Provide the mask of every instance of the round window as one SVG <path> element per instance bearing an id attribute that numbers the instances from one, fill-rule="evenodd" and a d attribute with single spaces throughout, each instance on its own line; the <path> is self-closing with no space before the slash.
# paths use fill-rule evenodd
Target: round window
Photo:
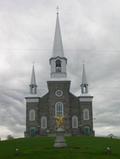
<path id="1" fill-rule="evenodd" d="M 57 90 L 55 93 L 55 94 L 57 97 L 61 97 L 63 95 L 63 91 L 61 90 Z"/>

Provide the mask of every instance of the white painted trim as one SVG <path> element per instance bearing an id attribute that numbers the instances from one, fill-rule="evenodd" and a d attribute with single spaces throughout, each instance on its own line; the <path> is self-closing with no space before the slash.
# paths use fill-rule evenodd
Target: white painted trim
<path id="1" fill-rule="evenodd" d="M 57 102 L 55 105 L 55 116 L 59 116 L 58 115 L 60 112 L 63 117 L 64 115 L 64 106 L 62 102 Z"/>
<path id="2" fill-rule="evenodd" d="M 90 115 L 89 108 L 88 110 L 87 108 L 83 110 L 83 120 L 89 120 L 90 119 Z"/>
<path id="3" fill-rule="evenodd" d="M 79 100 L 83 102 L 92 102 L 92 98 L 86 97 L 88 98 L 81 98 L 80 96 Z"/>
<path id="4" fill-rule="evenodd" d="M 47 127 L 47 117 L 46 116 L 42 116 L 41 119 L 41 127 L 42 129 L 46 129 Z"/>
<path id="5" fill-rule="evenodd" d="M 38 97 L 39 98 L 38 94 L 29 94 L 24 98 L 29 98 L 32 97 L 30 98 L 34 97 Z"/>
<path id="6" fill-rule="evenodd" d="M 72 128 L 78 128 L 78 117 L 74 115 L 73 117 L 72 115 Z M 76 122 L 76 123 L 75 124 L 75 122 Z"/>
<path id="7" fill-rule="evenodd" d="M 37 98 L 27 98 L 26 101 L 28 103 L 34 103 L 39 102 L 39 99 Z"/>
<path id="8" fill-rule="evenodd" d="M 29 110 L 29 121 L 35 121 L 35 111 L 36 110 L 33 109 Z"/>

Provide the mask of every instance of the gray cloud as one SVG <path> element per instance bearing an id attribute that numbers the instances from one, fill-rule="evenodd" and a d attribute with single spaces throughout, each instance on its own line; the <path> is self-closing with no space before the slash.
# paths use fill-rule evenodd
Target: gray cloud
<path id="1" fill-rule="evenodd" d="M 59 1 L 51 0 L 52 1 L 44 0 L 34 0 L 36 1 L 28 0 L 25 1 L 21 0 L 6 0 L 4 1 L 0 0 L 0 45 L 0 106 L 0 127 L 2 131 L 0 134 L 1 138 L 10 133 L 16 136 L 23 136 L 25 128 L 25 105 L 24 96 L 28 95 L 32 63 L 35 62 L 36 66 L 35 65 L 36 70 L 37 82 L 39 86 L 39 93 L 40 95 L 44 94 L 47 90 L 46 82 L 49 78 L 50 69 L 48 61 L 52 54 L 52 49 L 56 17 L 55 13 L 55 9 L 58 4 L 60 7 L 60 20 L 65 54 L 68 59 L 68 77 L 72 80 L 71 91 L 76 94 L 80 94 L 80 88 L 82 65 L 84 59 L 86 63 L 86 68 L 90 89 L 90 93 L 94 95 L 94 103 L 93 107 L 95 120 L 94 122 L 96 134 L 100 135 L 104 134 L 113 133 L 120 136 L 120 129 L 119 125 L 120 119 L 120 113 L 119 109 L 120 101 L 119 97 L 120 91 L 119 87 L 120 85 L 120 61 L 119 63 L 120 55 L 120 49 L 119 45 L 120 37 L 120 6 L 119 0 L 114 1 L 110 0 L 97 0 L 99 1 L 91 0 L 75 0 L 67 1 L 57 0 Z"/>

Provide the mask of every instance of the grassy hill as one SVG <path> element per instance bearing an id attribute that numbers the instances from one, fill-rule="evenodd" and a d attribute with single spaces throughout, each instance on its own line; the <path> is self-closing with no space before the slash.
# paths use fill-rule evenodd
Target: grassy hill
<path id="1" fill-rule="evenodd" d="M 120 159 L 120 140 L 107 138 L 89 137 L 66 137 L 66 141 L 68 145 L 68 147 L 63 149 L 59 149 L 53 148 L 54 140 L 54 138 L 48 137 L 37 137 L 33 138 L 27 138 L 17 139 L 5 141 L 0 141 L 0 159 Z M 112 154 L 106 154 L 105 151 L 104 151 L 107 146 L 111 146 L 112 148 Z M 19 149 L 19 153 L 16 153 L 15 149 L 17 148 Z"/>

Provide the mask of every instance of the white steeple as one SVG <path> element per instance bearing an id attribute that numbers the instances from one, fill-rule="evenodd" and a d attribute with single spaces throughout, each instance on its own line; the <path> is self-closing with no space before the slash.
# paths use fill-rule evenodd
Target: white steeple
<path id="1" fill-rule="evenodd" d="M 64 57 L 64 53 L 61 34 L 60 28 L 59 17 L 58 9 L 57 11 L 56 25 L 55 32 L 54 40 L 53 49 L 53 55 L 50 59 L 49 62 L 50 60 L 51 70 L 51 78 L 66 78 L 67 75 L 66 70 L 67 58 Z"/>
<path id="2" fill-rule="evenodd" d="M 54 38 L 53 51 L 53 57 L 58 57 L 56 56 L 63 57 L 64 57 L 64 53 L 62 41 L 61 33 L 59 19 L 59 13 L 57 9 L 57 12 L 56 25 Z M 58 10 L 58 7 L 57 8 Z"/>
<path id="3" fill-rule="evenodd" d="M 31 81 L 31 85 L 36 85 L 36 84 L 35 71 L 34 66 L 33 64 L 32 70 Z"/>
<path id="4" fill-rule="evenodd" d="M 82 77 L 81 90 L 82 95 L 83 94 L 87 94 L 88 92 L 88 85 L 87 81 L 85 68 L 85 64 L 83 64 L 83 68 Z"/>
<path id="5" fill-rule="evenodd" d="M 37 92 L 37 86 L 36 82 L 35 73 L 34 65 L 33 64 L 31 77 L 31 82 L 29 86 L 30 86 L 30 93 L 32 94 L 36 94 Z"/>
<path id="6" fill-rule="evenodd" d="M 82 77 L 82 84 L 87 84 L 87 81 L 85 68 L 85 64 L 83 64 L 83 68 Z"/>

